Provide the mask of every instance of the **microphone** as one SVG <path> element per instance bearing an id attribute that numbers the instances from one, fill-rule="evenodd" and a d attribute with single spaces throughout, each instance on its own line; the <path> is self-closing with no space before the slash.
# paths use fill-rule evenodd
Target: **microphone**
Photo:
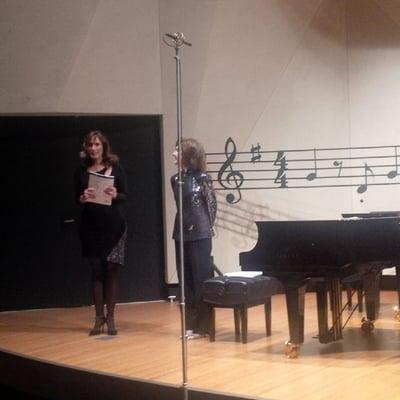
<path id="1" fill-rule="evenodd" d="M 185 37 L 183 33 L 180 33 L 177 32 L 173 33 L 165 33 L 165 36 L 171 39 L 175 42 L 176 45 L 181 46 L 184 44 L 188 46 L 192 46 L 193 45 L 189 42 L 187 42 Z"/>

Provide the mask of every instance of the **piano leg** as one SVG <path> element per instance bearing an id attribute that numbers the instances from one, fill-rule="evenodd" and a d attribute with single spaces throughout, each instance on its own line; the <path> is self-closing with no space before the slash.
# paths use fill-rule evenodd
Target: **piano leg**
<path id="1" fill-rule="evenodd" d="M 395 320 L 399 322 L 400 322 L 400 266 L 398 265 L 394 268 L 396 268 L 396 280 L 397 298 L 398 296 L 397 305 L 394 309 L 395 310 L 394 315 Z"/>
<path id="2" fill-rule="evenodd" d="M 396 285 L 398 297 L 398 305 L 397 305 L 400 309 L 400 266 L 396 266 Z"/>
<path id="3" fill-rule="evenodd" d="M 368 332 L 372 332 L 374 328 L 374 325 L 373 321 L 377 319 L 378 314 L 379 292 L 379 282 L 380 278 L 379 273 L 374 271 L 370 271 L 364 275 L 365 298 L 366 306 L 366 311 L 367 317 L 362 319 L 362 323 L 361 327 L 363 331 Z"/>
<path id="4" fill-rule="evenodd" d="M 342 285 L 340 279 L 335 278 L 333 279 L 329 279 L 329 288 L 331 305 L 332 321 L 332 336 L 334 341 L 343 339 L 342 314 Z"/>
<path id="5" fill-rule="evenodd" d="M 285 285 L 286 299 L 288 316 L 290 343 L 297 345 L 304 343 L 304 317 L 305 295 L 305 290 L 306 286 L 304 283 L 300 285 L 295 283 L 292 284 L 287 282 Z"/>
<path id="6" fill-rule="evenodd" d="M 318 326 L 319 332 L 318 336 L 320 343 L 327 343 L 331 342 L 331 335 L 328 328 L 328 316 L 327 293 L 327 286 L 325 280 L 317 280 L 316 283 L 317 307 L 318 315 Z"/>
<path id="7" fill-rule="evenodd" d="M 400 307 L 400 266 L 396 266 L 396 282 L 398 298 L 398 307 Z"/>
<path id="8" fill-rule="evenodd" d="M 378 315 L 378 311 L 379 287 L 379 273 L 372 271 L 364 275 L 365 300 L 366 304 L 366 310 L 367 318 L 372 321 L 376 320 Z"/>
<path id="9" fill-rule="evenodd" d="M 317 306 L 319 334 L 318 336 L 320 343 L 329 343 L 343 338 L 342 317 L 341 284 L 339 279 L 327 279 L 316 281 Z M 332 328 L 328 329 L 328 308 L 327 297 L 328 291 L 329 289 L 330 307 L 332 315 Z"/>

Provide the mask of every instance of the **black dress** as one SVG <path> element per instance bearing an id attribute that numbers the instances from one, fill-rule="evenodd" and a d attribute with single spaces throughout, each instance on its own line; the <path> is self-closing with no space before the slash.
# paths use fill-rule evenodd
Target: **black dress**
<path id="1" fill-rule="evenodd" d="M 111 173 L 114 177 L 114 185 L 117 190 L 117 196 L 112 202 L 110 206 L 91 203 L 83 203 L 82 208 L 80 231 L 80 235 L 82 246 L 82 253 L 83 257 L 105 260 L 123 265 L 124 261 L 124 251 L 126 236 L 126 222 L 123 213 L 122 206 L 127 198 L 126 180 L 124 170 L 119 166 L 113 166 Z M 75 186 L 75 196 L 78 203 L 79 198 L 88 186 L 89 175 L 86 167 L 82 166 L 77 169 L 74 176 Z M 103 174 L 107 171 L 107 167 L 97 173 Z"/>

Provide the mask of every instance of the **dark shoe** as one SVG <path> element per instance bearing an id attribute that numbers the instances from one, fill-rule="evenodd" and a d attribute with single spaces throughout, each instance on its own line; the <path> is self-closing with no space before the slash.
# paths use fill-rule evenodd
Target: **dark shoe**
<path id="1" fill-rule="evenodd" d="M 112 317 L 107 317 L 105 321 L 105 322 L 107 325 L 107 331 L 108 335 L 117 335 L 118 332 L 115 327 L 114 318 Z"/>
<path id="2" fill-rule="evenodd" d="M 98 335 L 104 333 L 104 325 L 106 321 L 104 317 L 96 317 L 95 324 L 93 328 L 89 333 L 89 336 L 93 336 Z"/>

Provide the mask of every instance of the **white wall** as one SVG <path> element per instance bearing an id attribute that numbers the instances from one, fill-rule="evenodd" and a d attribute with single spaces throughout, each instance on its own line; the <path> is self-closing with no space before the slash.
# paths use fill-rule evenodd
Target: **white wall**
<path id="1" fill-rule="evenodd" d="M 0 66 L 0 113 L 89 113 L 164 114 L 164 184 L 168 281 L 176 281 L 175 264 L 171 234 L 175 208 L 168 180 L 175 171 L 170 155 L 176 140 L 175 52 L 161 41 L 164 32 L 183 32 L 194 46 L 181 49 L 183 96 L 183 129 L 185 137 L 194 136 L 205 144 L 207 151 L 223 153 L 226 139 L 232 136 L 239 151 L 248 151 L 253 144 L 260 143 L 264 151 L 360 146 L 396 145 L 399 131 L 400 75 L 398 66 L 400 59 L 400 3 L 394 0 L 71 0 L 0 0 L 0 52 L 2 59 Z M 362 195 L 353 188 L 285 189 L 242 191 L 242 201 L 233 205 L 226 203 L 224 192 L 218 192 L 219 206 L 214 252 L 216 262 L 222 270 L 238 269 L 238 252 L 251 249 L 257 237 L 253 221 L 257 219 L 315 219 L 338 218 L 343 211 L 398 210 L 399 190 L 397 186 L 372 186 Z M 374 176 L 376 181 L 385 177 Z"/>
<path id="2" fill-rule="evenodd" d="M 71 0 L 67 1 L 59 0 L 1 0 L 0 29 L 2 61 L 0 65 L 1 86 L 0 91 L 0 112 L 5 113 L 19 113 L 44 112 L 157 114 L 161 114 L 161 85 L 158 10 L 158 0 Z"/>
<path id="3" fill-rule="evenodd" d="M 300 14 L 294 14 L 299 10 L 287 7 L 282 16 L 282 6 L 276 2 L 273 10 L 269 7 L 264 10 L 254 10 L 254 14 L 260 16 L 247 21 L 249 25 L 257 20 L 258 24 L 252 30 L 253 36 L 246 35 L 245 40 L 256 43 L 256 49 L 248 51 L 255 56 L 246 61 L 248 72 L 247 78 L 253 85 L 246 84 L 243 88 L 250 88 L 251 92 L 239 94 L 241 98 L 250 99 L 242 109 L 232 110 L 229 115 L 240 117 L 244 114 L 251 119 L 246 126 L 239 127 L 244 133 L 240 150 L 249 150 L 252 144 L 260 143 L 265 150 L 282 149 L 298 149 L 343 146 L 349 146 L 347 83 L 346 37 L 343 2 L 322 1 L 315 3 Z M 245 200 L 257 205 L 262 212 L 262 219 L 305 219 L 338 218 L 341 211 L 348 209 L 349 196 L 347 190 L 317 189 L 282 189 L 278 190 L 242 192 Z M 255 243 L 254 239 L 243 240 L 242 233 L 232 233 L 226 226 L 235 227 L 235 221 L 225 223 L 218 229 L 220 241 L 230 243 L 234 251 L 227 252 L 215 243 L 215 258 L 224 268 L 237 268 L 238 252 L 251 249 Z M 223 215 L 228 212 L 233 213 L 236 206 L 231 206 L 224 202 L 220 202 Z M 254 228 L 252 222 L 255 218 L 245 209 L 241 219 L 247 215 L 247 226 Z M 275 35 L 270 33 L 271 27 L 275 23 Z M 253 98 L 257 99 L 257 113 L 253 102 Z M 260 76 L 260 81 L 255 80 L 254 76 Z M 241 26 L 240 22 L 236 21 L 235 26 Z M 244 14 L 239 12 L 238 19 Z M 256 74 L 257 69 L 263 73 Z M 234 81 L 240 82 L 239 78 Z"/>
<path id="4" fill-rule="evenodd" d="M 164 17 L 176 21 L 175 30 L 182 31 L 196 44 L 193 48 L 184 48 L 182 57 L 190 71 L 186 77 L 183 94 L 187 121 L 184 135 L 196 137 L 205 144 L 209 152 L 223 152 L 225 140 L 230 136 L 234 138 L 238 151 L 249 151 L 252 144 L 261 143 L 263 150 L 279 150 L 390 145 L 397 144 L 399 88 L 398 70 L 400 5 L 393 1 L 302 0 L 296 1 L 219 0 L 207 3 L 207 14 L 192 25 L 191 2 L 173 2 L 177 6 L 161 12 L 161 25 Z M 354 188 L 289 189 L 242 191 L 242 201 L 233 205 L 228 204 L 223 193 L 219 192 L 219 214 L 213 251 L 217 265 L 224 271 L 238 269 L 238 254 L 254 247 L 257 236 L 254 220 L 289 219 L 318 219 L 339 218 L 342 212 L 384 210 L 398 210 L 399 186 L 376 186 L 361 195 Z M 167 184 L 167 217 L 169 238 L 173 215 L 172 198 Z M 169 279 L 175 279 L 173 250 L 170 243 L 168 251 Z M 196 39 L 200 28 L 202 33 L 201 41 L 197 47 Z M 202 54 L 201 63 L 194 64 L 197 54 Z M 166 176 L 172 173 L 171 166 L 166 166 Z M 173 138 L 172 123 L 167 128 Z M 201 92 L 197 89 L 201 81 Z M 163 71 L 165 60 L 162 56 Z"/>
<path id="5" fill-rule="evenodd" d="M 351 146 L 363 145 L 372 146 L 398 144 L 400 136 L 400 91 L 400 71 L 396 66 L 400 61 L 400 4 L 394 1 L 366 2 L 360 0 L 348 3 L 347 22 L 349 34 L 348 46 L 349 52 L 349 95 L 351 130 Z M 400 193 L 399 186 L 395 185 L 369 191 L 368 196 L 357 196 L 353 193 L 353 201 L 354 209 L 361 211 L 388 209 L 400 210 Z M 394 181 L 399 182 L 397 177 Z"/>

